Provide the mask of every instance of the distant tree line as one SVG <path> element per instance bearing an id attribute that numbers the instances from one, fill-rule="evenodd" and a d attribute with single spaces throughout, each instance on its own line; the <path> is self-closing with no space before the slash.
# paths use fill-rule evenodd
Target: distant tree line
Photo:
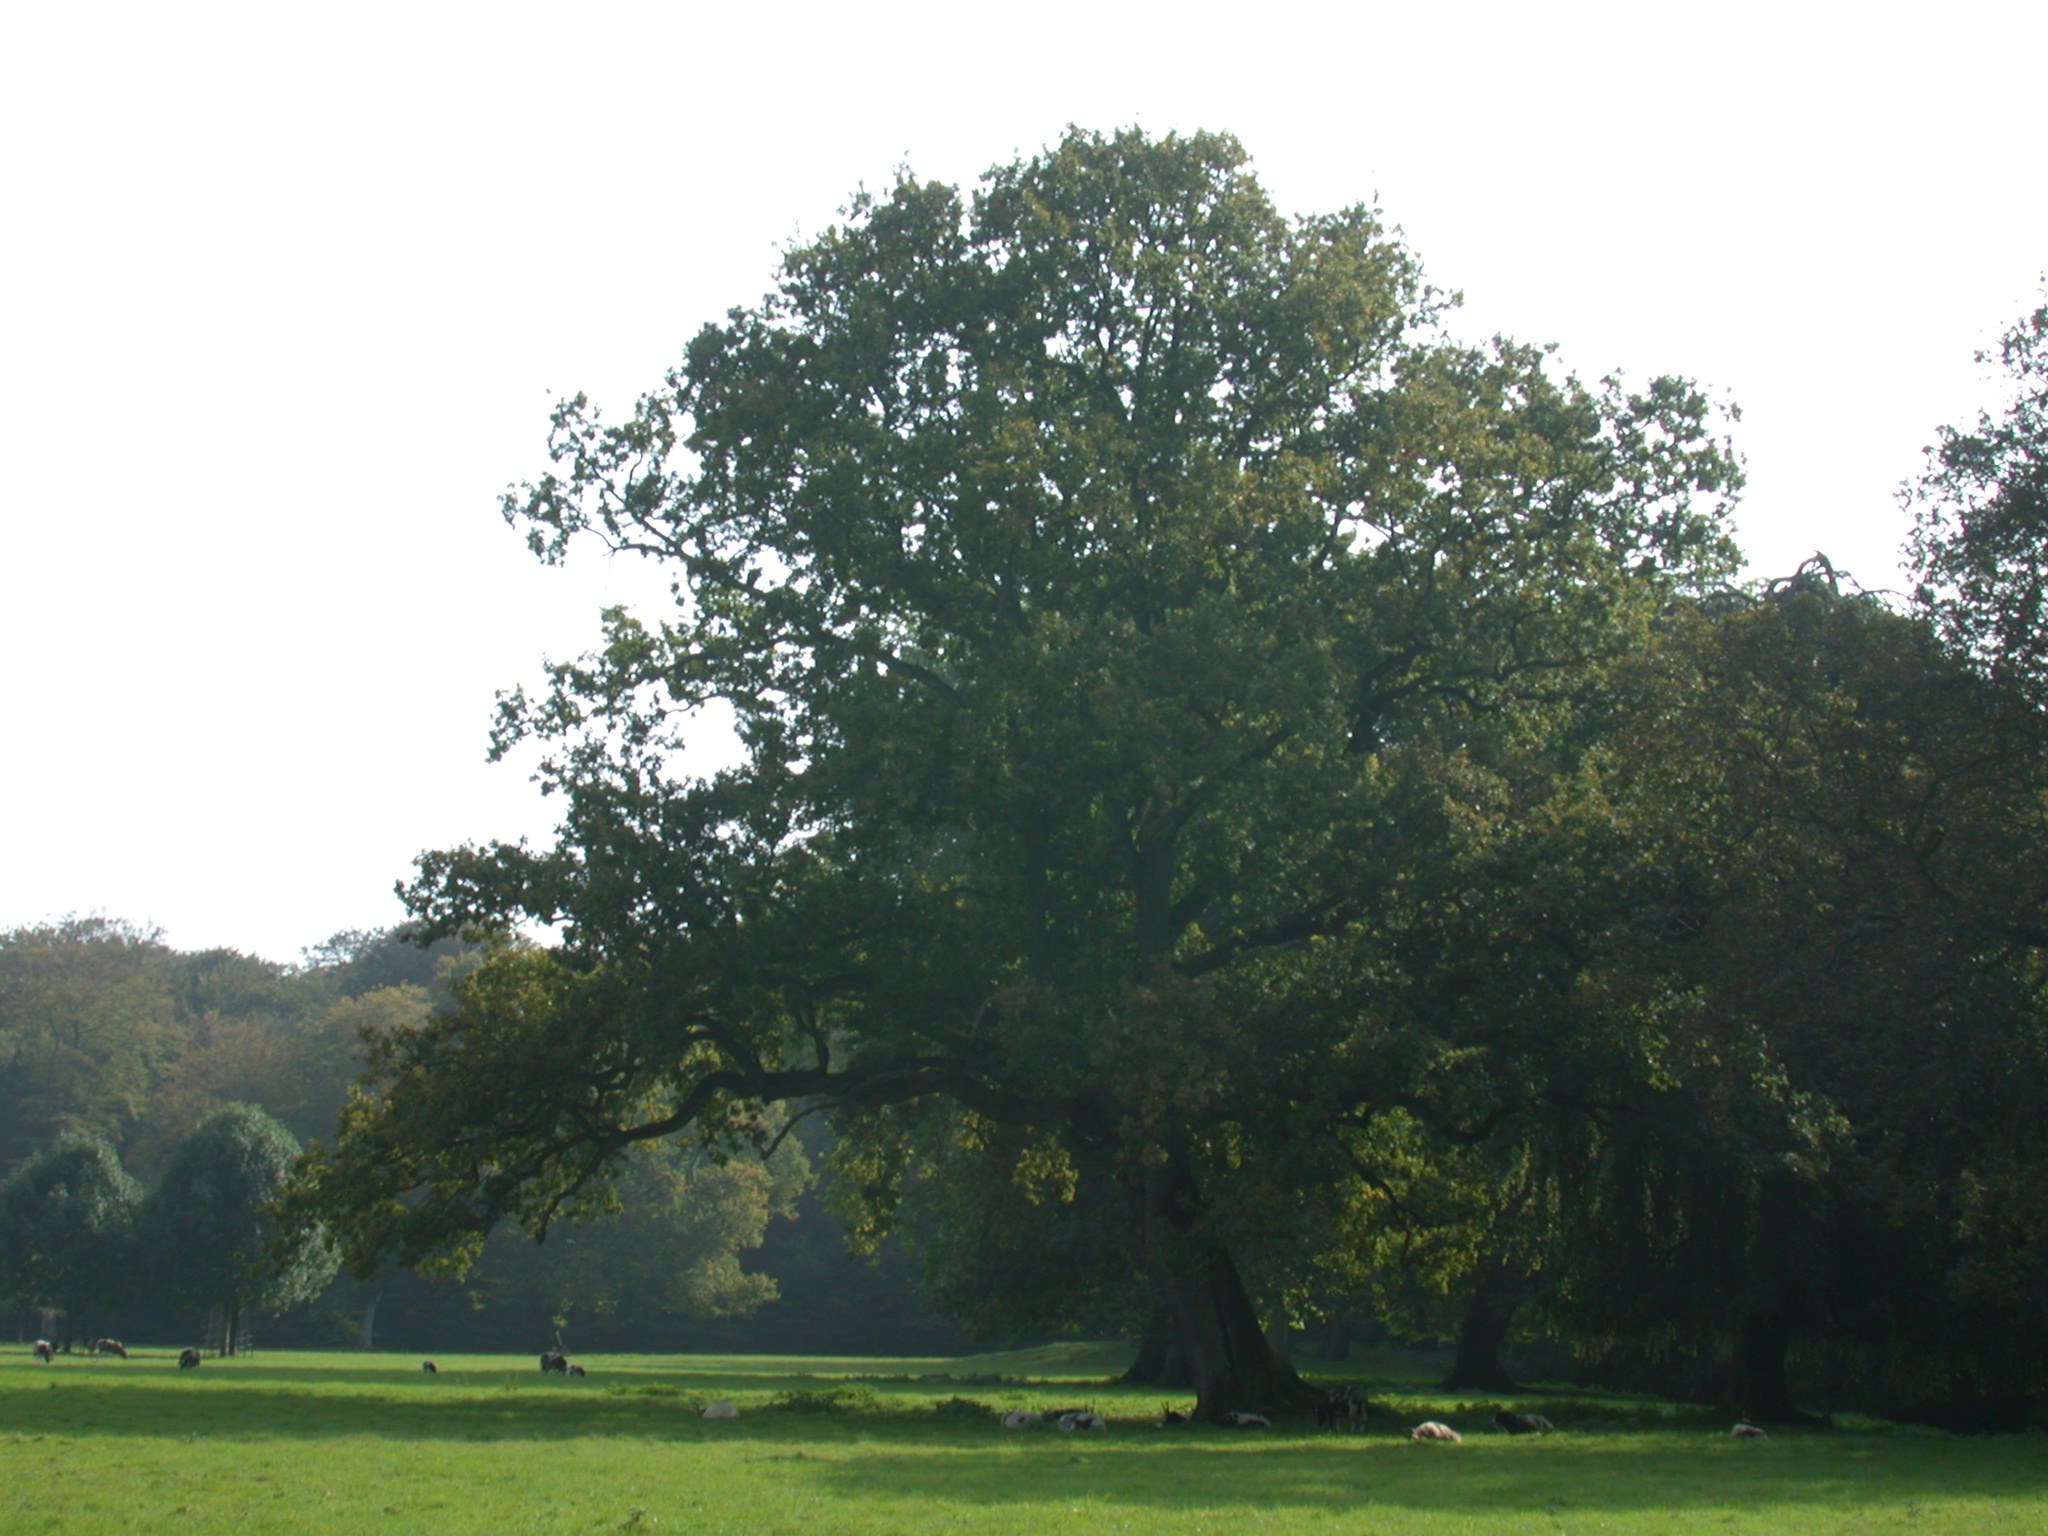
<path id="1" fill-rule="evenodd" d="M 80 1349 L 98 1336 L 194 1339 L 231 1351 L 253 1334 L 272 1344 L 526 1350 L 562 1336 L 581 1349 L 729 1347 L 884 1351 L 966 1343 L 918 1299 L 900 1253 L 882 1267 L 846 1257 L 840 1221 L 817 1203 L 801 1132 L 776 1158 L 718 1162 L 682 1146 L 653 1150 L 633 1167 L 615 1217 L 557 1231 L 545 1246 L 502 1232 L 463 1279 L 428 1278 L 392 1266 L 366 1282 L 337 1274 L 337 1253 L 314 1231 L 304 1243 L 280 1242 L 266 1210 L 305 1142 L 331 1139 L 368 1040 L 422 1022 L 478 960 L 476 948 L 452 940 L 421 948 L 392 932 L 336 934 L 292 968 L 228 951 L 178 952 L 132 924 L 92 916 L 0 933 L 0 1308 L 15 1312 L 13 1331 Z M 774 1307 L 780 1274 L 798 1304 Z"/>

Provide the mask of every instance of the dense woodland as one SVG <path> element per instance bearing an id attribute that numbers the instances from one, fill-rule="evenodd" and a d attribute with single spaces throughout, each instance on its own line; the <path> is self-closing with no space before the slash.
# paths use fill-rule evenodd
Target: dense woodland
<path id="1" fill-rule="evenodd" d="M 10 1332 L 79 1349 L 103 1335 L 216 1346 L 358 1345 L 429 1350 L 537 1350 L 559 1340 L 573 1348 L 953 1352 L 969 1342 L 918 1297 L 906 1258 L 893 1248 L 870 1260 L 847 1255 L 843 1222 L 820 1202 L 801 1130 L 775 1158 L 718 1165 L 678 1147 L 645 1158 L 625 1184 L 626 1213 L 585 1227 L 560 1227 L 543 1246 L 504 1231 L 465 1276 L 428 1279 L 392 1266 L 362 1282 L 342 1274 L 325 1245 L 293 1274 L 245 1274 L 274 1236 L 263 1212 L 305 1141 L 332 1138 L 367 1039 L 415 1025 L 453 1001 L 452 982 L 477 963 L 477 949 L 451 940 L 423 948 L 394 933 L 338 933 L 292 968 L 228 951 L 180 953 L 135 926 L 95 916 L 0 934 L 0 1304 L 14 1312 Z M 194 1185 L 220 1189 L 226 1209 L 194 1211 Z M 227 1138 L 257 1156 L 237 1158 L 214 1144 Z M 221 1169 L 257 1167 L 238 1188 Z M 179 1171 L 211 1146 L 204 1168 Z"/>
<path id="2" fill-rule="evenodd" d="M 1369 208 L 1290 220 L 1273 211 L 1234 140 L 1075 133 L 966 192 L 905 177 L 787 256 L 770 297 L 701 331 L 665 383 L 614 424 L 579 397 L 556 411 L 550 472 L 506 502 L 544 559 L 590 544 L 660 561 L 675 577 L 673 613 L 609 613 L 600 649 L 501 704 L 498 746 L 537 742 L 564 810 L 558 842 L 429 852 L 407 892 L 421 949 L 343 938 L 290 973 L 231 956 L 178 956 L 104 923 L 11 935 L 0 980 L 11 1192 L 99 1135 L 142 1182 L 104 1197 L 146 1245 L 159 1189 L 223 1103 L 257 1104 L 312 1148 L 282 1188 L 265 1275 L 344 1264 L 311 1308 L 442 1317 L 407 1270 L 457 1273 L 490 1314 L 637 1338 L 662 1318 L 772 1317 L 752 1245 L 783 1231 L 903 1250 L 931 1309 L 979 1337 L 1118 1331 L 1141 1344 L 1131 1379 L 1193 1388 L 1205 1413 L 1299 1401 L 1283 1335 L 1454 1339 L 1454 1383 L 1499 1389 L 1520 1369 L 1716 1397 L 1759 1419 L 1854 1406 L 2022 1423 L 2048 1390 L 2048 1002 L 2047 308 L 2021 321 L 2002 352 L 2010 398 L 1938 440 L 1912 506 L 1917 593 L 1867 594 L 1817 558 L 1776 580 L 1742 583 L 1726 517 L 1742 481 L 1725 414 L 1686 380 L 1580 382 L 1542 348 L 1458 342 L 1415 257 Z M 745 761 L 708 779 L 677 775 L 674 752 L 714 702 L 736 719 Z M 14 1294 L 70 1313 L 100 1303 L 15 1270 Z M 829 1206 L 787 1219 L 814 1172 Z"/>

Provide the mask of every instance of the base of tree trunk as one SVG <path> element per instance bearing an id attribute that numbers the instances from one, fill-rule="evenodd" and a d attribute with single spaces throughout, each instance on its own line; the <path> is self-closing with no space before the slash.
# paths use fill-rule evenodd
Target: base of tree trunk
<path id="1" fill-rule="evenodd" d="M 1168 1310 L 1193 1371 L 1197 1417 L 1213 1420 L 1231 1412 L 1267 1413 L 1312 1406 L 1319 1395 L 1299 1378 L 1290 1363 L 1273 1352 L 1231 1257 L 1223 1250 L 1213 1250 L 1167 1280 Z"/>
<path id="2" fill-rule="evenodd" d="M 1722 1406 L 1747 1421 L 1760 1424 L 1831 1426 L 1831 1419 L 1796 1407 L 1790 1394 L 1787 1367 L 1790 1331 L 1782 1314 L 1769 1308 L 1746 1311 L 1737 1323 L 1732 1344 L 1729 1390 Z"/>
<path id="3" fill-rule="evenodd" d="M 1154 1312 L 1140 1337 L 1137 1357 L 1126 1371 L 1115 1379 L 1115 1384 L 1129 1386 L 1146 1386 L 1172 1390 L 1184 1390 L 1194 1387 L 1194 1373 L 1186 1353 L 1178 1344 L 1171 1316 L 1162 1309 Z"/>
<path id="4" fill-rule="evenodd" d="M 1517 1311 L 1531 1288 L 1528 1275 L 1494 1264 L 1484 1272 L 1463 1314 L 1453 1367 L 1440 1386 L 1449 1390 L 1468 1390 L 1503 1393 L 1523 1391 L 1505 1367 L 1502 1354 Z"/>

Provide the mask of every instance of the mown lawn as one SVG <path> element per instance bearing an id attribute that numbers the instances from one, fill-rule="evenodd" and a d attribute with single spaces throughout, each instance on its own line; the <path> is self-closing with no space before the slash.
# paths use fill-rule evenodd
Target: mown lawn
<path id="1" fill-rule="evenodd" d="M 1066 1346 L 957 1361 L 591 1356 L 585 1380 L 544 1379 L 530 1358 L 439 1357 L 439 1375 L 421 1374 L 416 1356 L 274 1353 L 177 1372 L 170 1350 L 126 1360 L 0 1358 L 0 1532 L 674 1532 L 700 1536 L 913 1536 L 970 1531 L 976 1536 L 1325 1532 L 1377 1536 L 1435 1533 L 1703 1532 L 1795 1536 L 1826 1532 L 2048 1533 L 2048 1436 L 1962 1438 L 1876 1425 L 1733 1443 L 1718 1418 L 1622 1400 L 1525 1400 L 1560 1423 L 1556 1436 L 1512 1439 L 1483 1432 L 1492 1405 L 1381 1381 L 1375 1395 L 1399 1407 L 1402 1422 L 1350 1437 L 1303 1425 L 1256 1431 L 1156 1427 L 1160 1395 L 1100 1387 L 1114 1352 Z M 935 1405 L 962 1395 L 991 1408 L 1094 1405 L 1113 1421 L 1104 1435 L 1016 1432 Z M 1472 1433 L 1461 1446 L 1410 1445 L 1401 1431 L 1422 1416 L 1445 1417 Z M 693 1408 L 716 1397 L 739 1405 L 739 1420 L 705 1421 Z M 790 1393 L 808 1394 L 810 1410 L 773 1405 Z"/>

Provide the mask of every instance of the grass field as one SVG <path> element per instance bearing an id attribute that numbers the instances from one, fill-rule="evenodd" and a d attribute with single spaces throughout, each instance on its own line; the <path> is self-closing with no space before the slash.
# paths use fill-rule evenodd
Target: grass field
<path id="1" fill-rule="evenodd" d="M 587 1379 L 543 1378 L 530 1357 L 441 1357 L 432 1377 L 410 1355 L 268 1354 L 179 1373 L 168 1350 L 124 1361 L 65 1358 L 46 1366 L 13 1349 L 0 1359 L 0 1532 L 683 1532 L 695 1536 L 930 1536 L 1082 1536 L 1086 1533 L 1393 1536 L 1421 1533 L 1701 1532 L 1796 1536 L 1812 1533 L 2048 1533 L 2048 1436 L 1960 1438 L 1875 1424 L 1734 1443 L 1720 1417 L 1623 1399 L 1524 1399 L 1559 1423 L 1557 1435 L 1511 1439 L 1483 1431 L 1493 1403 L 1429 1392 L 1398 1360 L 1360 1363 L 1356 1374 L 1401 1415 L 1364 1434 L 1156 1427 L 1161 1395 L 1100 1386 L 1120 1361 L 1114 1349 L 1062 1347 L 954 1360 L 590 1356 Z M 1001 1430 L 991 1418 L 936 1406 L 959 1396 L 994 1409 L 1092 1404 L 1113 1421 L 1106 1434 Z M 1402 1431 L 1421 1417 L 1441 1417 L 1470 1432 L 1464 1445 L 1410 1445 Z M 743 1410 L 738 1420 L 704 1421 L 694 1408 L 722 1397 Z"/>

